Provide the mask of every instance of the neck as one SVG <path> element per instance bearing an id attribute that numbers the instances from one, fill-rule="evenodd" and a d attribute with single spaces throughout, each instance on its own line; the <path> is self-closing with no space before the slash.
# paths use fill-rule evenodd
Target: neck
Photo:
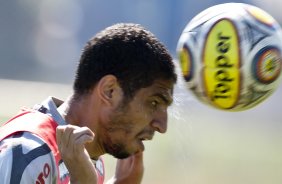
<path id="1" fill-rule="evenodd" d="M 82 122 L 82 118 L 80 116 L 81 112 L 79 111 L 83 111 L 82 107 L 83 105 L 79 100 L 75 100 L 74 96 L 70 96 L 63 104 L 58 107 L 58 109 L 57 109 L 60 114 L 67 123 L 68 124 L 80 126 L 80 122 Z"/>
<path id="2" fill-rule="evenodd" d="M 88 127 L 93 133 L 97 135 L 95 130 L 97 130 L 99 126 L 99 121 L 97 112 L 91 102 L 90 96 L 84 96 L 80 98 L 76 98 L 72 95 L 61 105 L 57 108 L 60 114 L 67 123 L 68 124 L 74 125 L 80 127 Z M 105 153 L 104 148 L 103 150 L 102 142 L 99 141 L 99 137 L 95 135 L 94 141 L 91 143 L 87 143 L 85 146 L 91 158 L 96 160 L 100 156 Z"/>

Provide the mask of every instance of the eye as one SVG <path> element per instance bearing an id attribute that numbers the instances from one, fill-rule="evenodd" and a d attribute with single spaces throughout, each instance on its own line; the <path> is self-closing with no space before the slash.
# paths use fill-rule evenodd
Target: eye
<path id="1" fill-rule="evenodd" d="M 156 108 L 159 104 L 159 102 L 157 100 L 153 100 L 151 103 L 152 107 Z"/>

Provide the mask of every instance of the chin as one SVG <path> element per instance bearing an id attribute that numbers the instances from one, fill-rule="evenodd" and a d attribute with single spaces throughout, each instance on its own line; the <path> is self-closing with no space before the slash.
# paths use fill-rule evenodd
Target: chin
<path id="1" fill-rule="evenodd" d="M 133 154 L 125 153 L 126 152 L 122 153 L 117 153 L 113 154 L 114 157 L 118 159 L 124 159 L 129 157 Z"/>
<path id="2" fill-rule="evenodd" d="M 107 144 L 105 147 L 106 152 L 114 157 L 118 159 L 123 159 L 127 158 L 133 154 L 129 152 L 128 152 L 123 145 L 119 144 L 116 144 L 109 147 Z"/>
<path id="3" fill-rule="evenodd" d="M 118 159 L 124 159 L 129 157 L 139 152 L 140 152 L 139 148 L 138 150 L 132 151 L 121 150 L 117 152 L 112 153 L 111 155 Z"/>

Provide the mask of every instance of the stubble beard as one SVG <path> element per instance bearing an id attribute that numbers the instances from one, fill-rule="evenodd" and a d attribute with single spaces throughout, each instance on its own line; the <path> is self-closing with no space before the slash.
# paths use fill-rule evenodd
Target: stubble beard
<path id="1" fill-rule="evenodd" d="M 110 118 L 109 125 L 106 129 L 106 133 L 107 133 L 106 137 L 106 141 L 104 143 L 104 147 L 106 152 L 111 155 L 118 159 L 123 159 L 128 157 L 132 154 L 128 152 L 126 148 L 125 142 L 121 140 L 112 140 L 111 134 L 117 131 L 125 132 L 126 133 L 130 132 L 132 126 L 132 122 L 127 122 L 124 117 L 126 117 L 128 113 L 128 103 L 121 102 L 119 106 L 117 108 L 114 113 Z"/>

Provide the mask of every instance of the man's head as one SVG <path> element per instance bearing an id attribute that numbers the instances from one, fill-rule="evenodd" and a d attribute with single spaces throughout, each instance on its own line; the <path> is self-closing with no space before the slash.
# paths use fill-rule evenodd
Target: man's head
<path id="1" fill-rule="evenodd" d="M 107 28 L 99 33 L 88 42 L 83 51 L 76 74 L 74 85 L 74 91 L 78 94 L 88 93 L 97 83 L 103 76 L 110 74 L 116 76 L 126 97 L 133 97 L 135 92 L 139 89 L 151 85 L 155 79 L 169 79 L 176 80 L 176 76 L 174 72 L 174 66 L 170 55 L 162 43 L 160 43 L 154 35 L 138 24 L 117 24 Z"/>
<path id="2" fill-rule="evenodd" d="M 100 113 L 99 118 L 99 126 L 92 129 L 101 143 L 103 148 L 107 152 L 118 158 L 124 158 L 139 151 L 143 151 L 143 145 L 141 141 L 145 139 L 151 139 L 155 131 L 165 133 L 167 126 L 167 107 L 171 104 L 173 88 L 177 78 L 172 59 L 169 53 L 162 43 L 151 33 L 141 26 L 136 24 L 117 24 L 107 28 L 99 33 L 88 42 L 83 51 L 76 74 L 74 84 L 74 92 L 76 97 L 87 95 L 92 93 L 96 96 L 94 104 L 102 104 L 99 108 Z"/>

